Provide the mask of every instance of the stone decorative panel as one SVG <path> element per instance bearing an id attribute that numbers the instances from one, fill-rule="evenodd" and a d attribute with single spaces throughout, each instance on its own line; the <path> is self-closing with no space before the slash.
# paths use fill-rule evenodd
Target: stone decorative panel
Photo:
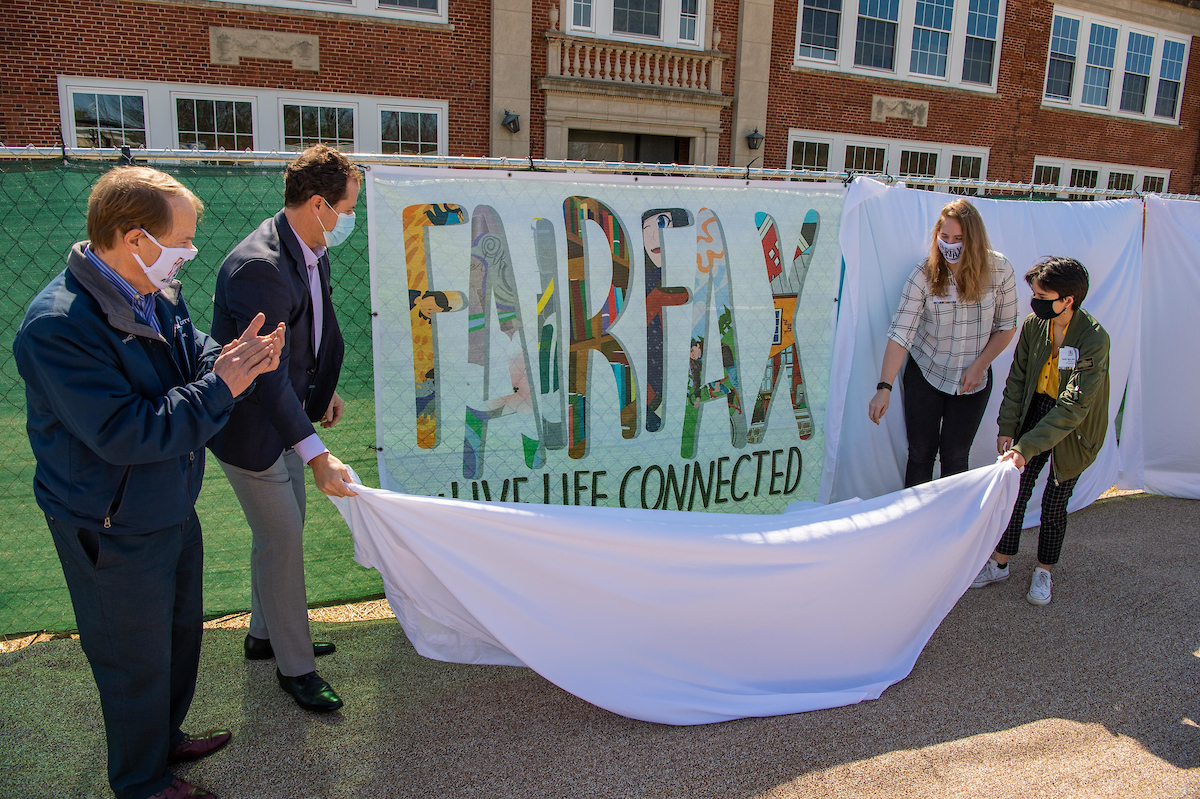
<path id="1" fill-rule="evenodd" d="M 282 33 L 258 30 L 240 29 L 210 26 L 210 62 L 219 65 L 238 65 L 241 57 L 291 61 L 294 70 L 319 72 L 319 37 L 315 35 Z"/>
<path id="2" fill-rule="evenodd" d="M 889 118 L 909 119 L 915 127 L 926 127 L 928 122 L 929 102 L 900 98 L 875 95 L 872 97 L 871 116 L 871 122 L 884 122 Z"/>

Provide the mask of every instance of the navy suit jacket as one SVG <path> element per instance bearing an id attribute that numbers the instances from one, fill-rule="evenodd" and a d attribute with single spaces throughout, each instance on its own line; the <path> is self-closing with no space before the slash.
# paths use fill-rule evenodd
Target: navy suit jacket
<path id="1" fill-rule="evenodd" d="M 254 390 L 234 407 L 230 420 L 209 444 L 218 459 L 247 470 L 263 471 L 286 450 L 315 432 L 313 423 L 323 417 L 336 388 L 344 356 L 344 342 L 331 300 L 329 253 L 321 255 L 318 266 L 323 306 L 323 326 L 319 352 L 314 352 L 312 303 L 307 270 L 299 241 L 282 211 L 262 223 L 227 256 L 218 273 L 214 297 L 214 312 L 211 335 L 222 344 L 236 339 L 259 311 L 267 317 L 260 333 L 271 332 L 281 320 L 286 323 L 286 344 L 277 370 L 258 376 Z"/>

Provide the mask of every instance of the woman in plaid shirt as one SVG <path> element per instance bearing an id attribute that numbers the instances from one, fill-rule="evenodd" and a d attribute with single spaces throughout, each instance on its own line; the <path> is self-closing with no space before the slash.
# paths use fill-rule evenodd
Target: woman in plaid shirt
<path id="1" fill-rule="evenodd" d="M 945 204 L 933 229 L 929 256 L 910 274 L 890 327 L 878 389 L 869 404 L 869 418 L 877 424 L 889 407 L 892 385 L 906 359 L 910 362 L 904 373 L 904 411 L 909 450 L 905 479 L 905 488 L 932 480 L 935 460 L 940 456 L 942 477 L 968 470 L 969 451 L 987 405 L 993 383 L 990 364 L 1015 336 L 1018 319 L 1015 271 L 1006 257 L 992 250 L 979 211 L 965 198 Z"/>

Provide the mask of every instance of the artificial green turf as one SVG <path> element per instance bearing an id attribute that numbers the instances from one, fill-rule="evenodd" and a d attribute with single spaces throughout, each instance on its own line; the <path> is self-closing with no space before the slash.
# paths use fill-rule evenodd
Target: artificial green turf
<path id="1" fill-rule="evenodd" d="M 32 496 L 34 459 L 26 437 L 24 387 L 16 369 L 10 345 L 27 306 L 40 289 L 63 268 L 70 245 L 86 237 L 86 198 L 95 179 L 110 166 L 28 162 L 0 169 L 0 257 L 5 278 L 0 287 L 0 443 L 0 633 L 71 629 L 74 620 L 62 573 L 45 521 Z M 334 302 L 346 341 L 346 356 L 338 392 L 347 402 L 343 421 L 335 429 L 319 431 L 325 444 L 369 485 L 377 485 L 371 327 L 366 214 L 361 213 L 353 237 L 332 253 Z M 282 168 L 166 167 L 207 204 L 197 232 L 198 257 L 180 274 L 191 315 L 200 329 L 208 330 L 212 313 L 211 299 L 217 270 L 227 251 L 282 205 Z M 218 464 L 208 458 L 206 481 L 197 508 L 205 533 L 205 609 L 210 615 L 248 609 L 250 533 L 231 489 Z M 314 489 L 310 479 L 305 542 L 307 590 L 310 603 L 323 604 L 381 594 L 382 586 L 378 573 L 354 565 L 351 535 L 333 505 Z"/>

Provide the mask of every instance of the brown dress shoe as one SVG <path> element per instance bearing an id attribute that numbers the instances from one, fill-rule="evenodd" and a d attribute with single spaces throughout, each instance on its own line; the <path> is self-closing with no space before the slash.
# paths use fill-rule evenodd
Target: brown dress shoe
<path id="1" fill-rule="evenodd" d="M 219 729 L 208 731 L 198 737 L 193 737 L 185 733 L 183 741 L 168 752 L 167 763 L 174 763 L 197 760 L 215 752 L 228 743 L 232 736 L 231 731 Z"/>
<path id="2" fill-rule="evenodd" d="M 174 778 L 171 785 L 147 799 L 218 799 L 214 794 L 180 779 Z"/>

